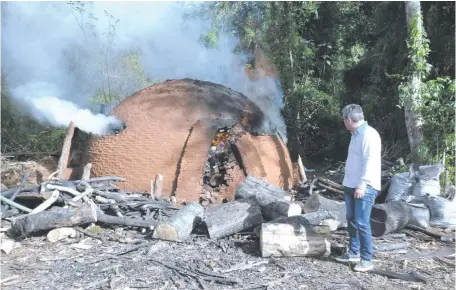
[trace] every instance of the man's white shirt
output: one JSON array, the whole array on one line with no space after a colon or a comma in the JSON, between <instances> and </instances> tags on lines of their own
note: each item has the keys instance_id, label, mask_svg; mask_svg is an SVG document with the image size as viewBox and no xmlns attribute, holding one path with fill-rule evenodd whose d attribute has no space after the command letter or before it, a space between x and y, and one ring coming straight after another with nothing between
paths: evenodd
<instances>
[{"instance_id":1,"label":"man's white shirt","mask_svg":"<svg viewBox=\"0 0 456 290\"><path fill-rule=\"evenodd\" d=\"M376 130L368 125L367 122L365 122L355 130L352 134L345 166L345 174L343 182L343 185L347 187L365 189L368 184L376 190L381 190L381 141L380 136Z\"/></svg>"}]
</instances>

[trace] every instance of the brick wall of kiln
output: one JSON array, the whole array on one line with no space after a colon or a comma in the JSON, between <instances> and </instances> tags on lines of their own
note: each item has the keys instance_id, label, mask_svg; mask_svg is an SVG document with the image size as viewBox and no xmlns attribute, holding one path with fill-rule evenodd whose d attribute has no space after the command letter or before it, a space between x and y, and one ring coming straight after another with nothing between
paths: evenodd
<instances>
[{"instance_id":1,"label":"brick wall of kiln","mask_svg":"<svg viewBox=\"0 0 456 290\"><path fill-rule=\"evenodd\" d=\"M175 192L177 200L194 201L198 202L202 191L202 185L203 187L202 179L208 155L209 147L216 133L216 128L209 124L204 122L198 121L193 127L190 135L185 145L182 159L180 163L177 184L177 188Z\"/></svg>"},{"instance_id":2,"label":"brick wall of kiln","mask_svg":"<svg viewBox=\"0 0 456 290\"><path fill-rule=\"evenodd\" d=\"M285 145L278 136L271 135L255 136L248 133L244 134L237 140L236 145L241 156L246 173L265 180L267 182L286 190L292 189L293 183L293 170L289 153Z\"/></svg>"}]
</instances>

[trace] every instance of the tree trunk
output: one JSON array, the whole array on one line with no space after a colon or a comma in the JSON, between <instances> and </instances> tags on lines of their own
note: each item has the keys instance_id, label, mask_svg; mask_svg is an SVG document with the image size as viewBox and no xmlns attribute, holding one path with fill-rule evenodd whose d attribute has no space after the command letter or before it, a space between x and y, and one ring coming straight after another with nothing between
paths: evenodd
<instances>
[{"instance_id":1,"label":"tree trunk","mask_svg":"<svg viewBox=\"0 0 456 290\"><path fill-rule=\"evenodd\" d=\"M200 223L204 213L204 208L200 204L196 203L188 203L185 207L181 209L175 214L169 218L167 222L162 224L158 225L153 234L153 238L172 241L182 241L186 239L191 233L196 225Z\"/></svg>"},{"instance_id":2,"label":"tree trunk","mask_svg":"<svg viewBox=\"0 0 456 290\"><path fill-rule=\"evenodd\" d=\"M422 127L424 121L421 113L413 108L420 98L421 76L419 72L414 72L409 82L412 90L411 95L407 96L404 101L404 111L409 143L412 154L412 158L413 162L418 163L420 162L419 147L423 142ZM415 24L421 38L423 28L422 26L420 1L413 0L415 1L405 1L405 5L407 26L410 35L412 29Z\"/></svg>"},{"instance_id":3,"label":"tree trunk","mask_svg":"<svg viewBox=\"0 0 456 290\"><path fill-rule=\"evenodd\" d=\"M204 218L204 222L207 228L210 239L216 239L228 236L240 231L254 227L261 224L263 220L260 208L255 199L249 198L225 203L217 205L206 210Z\"/></svg>"},{"instance_id":4,"label":"tree trunk","mask_svg":"<svg viewBox=\"0 0 456 290\"><path fill-rule=\"evenodd\" d=\"M329 226L321 225L312 225L302 216L295 216L287 218L281 219L268 223L261 224L260 241L260 248L262 257L269 257L274 256L278 257L291 256L325 256L329 255L331 247L330 241L331 237L331 231Z\"/></svg>"}]
</instances>

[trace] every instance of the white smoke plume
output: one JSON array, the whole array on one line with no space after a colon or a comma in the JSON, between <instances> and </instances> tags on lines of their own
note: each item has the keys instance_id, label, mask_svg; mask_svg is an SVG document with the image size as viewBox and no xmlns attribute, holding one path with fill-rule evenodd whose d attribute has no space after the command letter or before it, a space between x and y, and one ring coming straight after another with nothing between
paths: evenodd
<instances>
[{"instance_id":1,"label":"white smoke plume","mask_svg":"<svg viewBox=\"0 0 456 290\"><path fill-rule=\"evenodd\" d=\"M237 40L228 36L221 36L216 48L206 48L200 43L200 36L210 28L210 21L184 18L184 14L192 12L205 3L151 2L24 2L2 2L2 75L6 76L6 83L14 99L21 102L37 120L56 126L67 126L71 118L80 129L97 134L104 134L107 126L114 126L120 123L116 119L90 113L88 109L98 110L89 100L93 97L115 92L118 101L147 85L142 75L152 82L159 82L169 79L190 78L213 82L229 87L246 95L264 111L266 119L263 130L268 133L279 133L286 139L286 129L280 111L283 106L281 89L276 78L264 76L252 81L245 74L246 55L233 53ZM128 64L124 60L131 56L132 61Z\"/></svg>"}]
</instances>

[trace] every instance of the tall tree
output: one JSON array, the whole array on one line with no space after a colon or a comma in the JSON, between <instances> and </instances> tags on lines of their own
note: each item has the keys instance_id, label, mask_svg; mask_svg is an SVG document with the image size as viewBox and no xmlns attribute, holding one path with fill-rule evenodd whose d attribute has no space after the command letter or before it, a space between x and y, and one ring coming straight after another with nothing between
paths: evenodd
<instances>
[{"instance_id":1,"label":"tall tree","mask_svg":"<svg viewBox=\"0 0 456 290\"><path fill-rule=\"evenodd\" d=\"M420 102L421 92L420 94L421 84L421 73L427 68L422 66L423 64L422 59L426 57L427 52L422 48L423 44L423 31L420 1L405 1L405 8L407 25L409 37L409 61L411 62L409 68L411 74L408 81L409 83L409 89L404 98L404 109L408 138L412 155L412 161L416 163L420 163L420 145L422 144L423 140L422 128L424 121L420 111L416 107ZM424 60L424 64L426 67L426 63Z\"/></svg>"}]
</instances>

